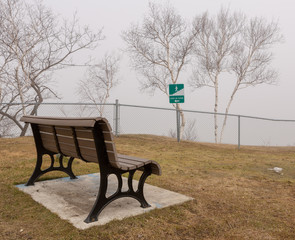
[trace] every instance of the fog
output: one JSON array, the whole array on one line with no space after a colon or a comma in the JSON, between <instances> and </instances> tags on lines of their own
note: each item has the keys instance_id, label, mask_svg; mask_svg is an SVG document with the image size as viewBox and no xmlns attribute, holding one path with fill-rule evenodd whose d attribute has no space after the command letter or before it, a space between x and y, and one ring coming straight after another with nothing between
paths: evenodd
<instances>
[{"instance_id":1,"label":"fog","mask_svg":"<svg viewBox=\"0 0 295 240\"><path fill-rule=\"evenodd\" d=\"M191 21L195 15L208 11L210 15L215 13L222 7L228 7L232 10L241 11L250 17L256 16L265 18L269 20L278 20L281 32L284 36L284 42L273 47L274 59L272 65L279 73L278 85L262 85L245 89L238 92L231 108L230 113L282 119L295 119L295 112L293 107L295 83L293 75L295 50L295 30L294 25L295 19L294 8L295 3L291 0L250 0L246 1L240 0L229 1L225 0L209 0L205 1L187 0L172 0L171 4L187 21ZM131 23L137 23L141 21L148 7L148 1L144 0L139 1L133 0L116 1L78 0L48 0L43 2L62 18L68 19L76 12L81 24L89 25L94 31L103 27L103 33L106 37L95 51L87 52L75 57L76 60L83 59L90 55L99 60L107 52L117 51L122 55L122 59L118 76L121 82L112 92L108 102L113 102L118 98L120 103L162 107L171 107L167 97L158 92L153 95L139 91L139 77L130 67L128 55L123 52L125 46L121 36L122 31L128 29ZM54 76L55 86L62 98L62 102L79 102L76 91L78 81L83 79L85 68L79 68L70 68L57 72ZM189 88L187 81L190 76L190 68L186 73L180 76L179 83L185 83L185 103L181 105L185 109L204 111L213 111L214 99L214 93L213 89L204 88L193 91ZM220 107L220 112L223 112L229 94L231 90L231 79L225 79L228 84L221 86ZM163 3L167 1L156 1Z\"/></svg>"}]
</instances>

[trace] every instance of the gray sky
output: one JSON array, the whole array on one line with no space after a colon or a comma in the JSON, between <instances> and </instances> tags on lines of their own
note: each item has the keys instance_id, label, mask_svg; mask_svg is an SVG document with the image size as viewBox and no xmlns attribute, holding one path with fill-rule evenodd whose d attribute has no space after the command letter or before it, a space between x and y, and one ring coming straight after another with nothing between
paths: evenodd
<instances>
[{"instance_id":1,"label":"gray sky","mask_svg":"<svg viewBox=\"0 0 295 240\"><path fill-rule=\"evenodd\" d=\"M201 1L195 0L170 0L171 4L187 21L191 21L196 15L208 10L209 14L215 14L221 7L228 7L232 10L240 10L250 17L255 16L263 17L269 20L278 20L285 41L273 49L275 56L272 66L278 70L279 74L278 86L263 85L239 91L232 105L230 112L236 114L240 114L274 118L295 119L295 111L293 106L295 98L294 90L295 86L294 74L295 68L294 60L295 52L295 13L295 0L289 0L211 0ZM147 9L148 0L111 0L105 1L99 0L47 0L43 2L64 18L70 18L76 10L81 24L87 24L93 29L104 28L103 32L106 38L95 51L87 53L98 59L107 51L112 52L124 48L124 43L120 36L121 32L129 27L131 23L140 22ZM147 93L140 93L136 73L129 67L127 55L123 54L119 75L121 82L112 92L109 102L119 99L121 103L165 107L170 107L167 97L158 92L151 96ZM57 86L63 98L62 102L77 102L78 98L75 92L77 82L83 78L84 69L75 69L71 68L57 73L54 77ZM183 76L179 83L185 83L185 102L182 108L187 109L206 111L213 111L214 94L213 89L203 88L192 92L186 83L187 77ZM221 101L220 112L224 111L224 107L231 88L229 84L221 89ZM162 3L167 1L156 1Z\"/></svg>"}]
</instances>

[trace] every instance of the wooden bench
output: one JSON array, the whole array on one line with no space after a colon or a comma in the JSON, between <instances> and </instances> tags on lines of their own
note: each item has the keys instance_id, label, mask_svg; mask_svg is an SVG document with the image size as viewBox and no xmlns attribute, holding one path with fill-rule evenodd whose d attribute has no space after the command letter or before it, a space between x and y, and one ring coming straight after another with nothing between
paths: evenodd
<instances>
[{"instance_id":1,"label":"wooden bench","mask_svg":"<svg viewBox=\"0 0 295 240\"><path fill-rule=\"evenodd\" d=\"M117 154L111 128L108 122L105 118L61 118L30 116L22 116L21 121L31 124L37 152L37 159L35 169L32 175L26 185L34 185L34 182L42 175L51 171L62 171L68 174L72 180L76 177L72 170L72 162L76 157L86 162L91 162L98 163L100 172L100 184L97 198L88 216L85 220L86 223L97 221L98 216L101 212L108 204L117 199L123 197L131 197L139 201L142 208L151 207L145 199L143 189L146 178L152 174L161 175L161 169L158 163L154 161L140 158ZM108 197L106 195L108 184L108 175L115 174L118 180L118 188L115 194ZM134 190L132 182L134 174L137 169L143 171L138 184L138 189ZM128 181L128 191L122 191L122 174L129 172ZM47 169L42 170L43 155L50 155L51 165ZM59 156L59 166L54 166L54 160L55 156ZM67 165L64 159L68 159Z\"/></svg>"}]
</instances>

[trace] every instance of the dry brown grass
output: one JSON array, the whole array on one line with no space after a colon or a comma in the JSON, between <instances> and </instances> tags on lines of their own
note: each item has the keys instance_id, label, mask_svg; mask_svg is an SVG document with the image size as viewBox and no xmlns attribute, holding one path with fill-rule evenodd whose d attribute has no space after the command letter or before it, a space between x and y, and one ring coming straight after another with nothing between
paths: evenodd
<instances>
[{"instance_id":1,"label":"dry brown grass","mask_svg":"<svg viewBox=\"0 0 295 240\"><path fill-rule=\"evenodd\" d=\"M151 239L281 239L295 239L295 148L243 147L238 151L235 146L187 142L177 143L174 139L145 135L130 135L116 138L118 152L157 160L162 165L163 173L162 177L152 176L148 179L148 183L193 197L195 200L181 205L153 211L146 214L118 221L114 221L104 226L94 227L87 230L77 230L71 225L32 200L29 196L17 190L13 185L26 182L34 167L36 157L33 139L29 137L13 139L0 139L0 239ZM93 164L86 164L77 160L74 164L74 172L78 175L97 171L97 166ZM278 174L267 169L275 167L283 167L283 174ZM50 173L47 178L66 176L61 173Z\"/></svg>"}]
</instances>

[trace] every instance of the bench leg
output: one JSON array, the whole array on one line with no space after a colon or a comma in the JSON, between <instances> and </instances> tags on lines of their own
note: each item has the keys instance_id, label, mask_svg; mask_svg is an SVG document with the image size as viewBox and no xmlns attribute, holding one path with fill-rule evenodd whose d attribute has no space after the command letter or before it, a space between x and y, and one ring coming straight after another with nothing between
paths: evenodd
<instances>
[{"instance_id":1,"label":"bench leg","mask_svg":"<svg viewBox=\"0 0 295 240\"><path fill-rule=\"evenodd\" d=\"M51 160L51 166L44 170L41 170L43 159L44 154L38 154L37 156L37 160L36 165L34 171L29 180L25 185L27 186L34 185L35 181L41 176L46 173L52 171L61 171L67 173L70 177L71 179L75 179L77 178L74 174L72 170L72 164L74 159L75 158L71 157L68 162L67 167L64 167L63 162L63 155L60 155L59 158L59 162L60 166L58 167L54 167L54 157L53 155L49 155Z\"/></svg>"},{"instance_id":2,"label":"bench leg","mask_svg":"<svg viewBox=\"0 0 295 240\"><path fill-rule=\"evenodd\" d=\"M145 169L145 170L141 176L138 184L138 189L136 193L137 194L139 199L138 199L141 204L141 207L144 208L151 207L151 205L147 203L147 202L144 196L144 192L143 189L145 181L146 180L148 176L150 176L152 172L151 169Z\"/></svg>"},{"instance_id":3,"label":"bench leg","mask_svg":"<svg viewBox=\"0 0 295 240\"><path fill-rule=\"evenodd\" d=\"M42 164L42 155L38 154L37 159L36 165L33 173L28 181L25 185L25 186L29 186L34 185L34 183L42 174L41 168Z\"/></svg>"},{"instance_id":4,"label":"bench leg","mask_svg":"<svg viewBox=\"0 0 295 240\"><path fill-rule=\"evenodd\" d=\"M109 202L107 198L106 199L106 194L108 182L108 174L105 174L101 173L100 176L100 181L99 192L93 207L88 216L84 221L86 223L88 223L93 222L98 220L98 216L103 209Z\"/></svg>"},{"instance_id":5,"label":"bench leg","mask_svg":"<svg viewBox=\"0 0 295 240\"><path fill-rule=\"evenodd\" d=\"M150 166L145 166L143 173L140 178L137 191L134 191L132 183L134 174L136 170L129 171L128 184L128 191L122 192L122 173L117 172L113 172L108 174L100 173L100 183L99 192L96 200L93 207L88 216L84 221L86 223L97 221L99 215L106 206L113 201L120 198L125 197L131 197L139 201L142 208L146 208L150 206L145 199L143 190L145 181L152 172ZM106 197L107 188L108 184L108 176L113 173L116 175L118 180L118 188L116 192L112 195L108 197Z\"/></svg>"}]
</instances>

